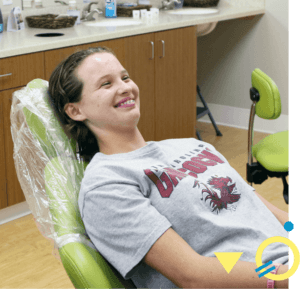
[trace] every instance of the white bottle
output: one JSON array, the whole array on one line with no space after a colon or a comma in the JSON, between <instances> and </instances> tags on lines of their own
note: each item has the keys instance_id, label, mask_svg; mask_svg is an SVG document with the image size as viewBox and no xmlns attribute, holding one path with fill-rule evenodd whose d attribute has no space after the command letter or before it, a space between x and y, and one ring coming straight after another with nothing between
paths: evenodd
<instances>
[{"instance_id":1,"label":"white bottle","mask_svg":"<svg viewBox=\"0 0 300 289\"><path fill-rule=\"evenodd\" d=\"M70 0L69 3L69 10L77 10L77 5L75 0Z\"/></svg>"}]
</instances>

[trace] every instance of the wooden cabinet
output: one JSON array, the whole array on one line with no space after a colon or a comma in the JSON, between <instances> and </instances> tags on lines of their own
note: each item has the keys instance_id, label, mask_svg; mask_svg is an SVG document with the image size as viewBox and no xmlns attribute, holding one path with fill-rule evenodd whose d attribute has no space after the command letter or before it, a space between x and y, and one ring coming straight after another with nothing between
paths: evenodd
<instances>
[{"instance_id":1,"label":"wooden cabinet","mask_svg":"<svg viewBox=\"0 0 300 289\"><path fill-rule=\"evenodd\" d=\"M9 206L25 201L25 198L16 175L13 157L13 145L10 128L10 111L13 92L20 89L30 81L35 78L44 78L44 52L35 53L2 59L0 59L0 85L0 209Z\"/></svg>"},{"instance_id":2,"label":"wooden cabinet","mask_svg":"<svg viewBox=\"0 0 300 289\"><path fill-rule=\"evenodd\" d=\"M196 94L197 66L196 35L195 26L160 32L155 34L155 67L155 140L158 141L173 138L186 138L195 137L196 113Z\"/></svg>"},{"instance_id":3,"label":"wooden cabinet","mask_svg":"<svg viewBox=\"0 0 300 289\"><path fill-rule=\"evenodd\" d=\"M195 136L196 113L196 80L197 72L196 27L189 27L148 34L130 37L125 38L125 65L132 78L137 84L140 90L141 108L141 116L139 128L146 141L151 140L158 141L173 138L186 138Z\"/></svg>"},{"instance_id":4,"label":"wooden cabinet","mask_svg":"<svg viewBox=\"0 0 300 289\"><path fill-rule=\"evenodd\" d=\"M35 78L40 78L44 77L44 52L38 52L40 53L35 53L6 58L0 59L0 75L3 75L3 77L0 77L0 91L7 89L18 87L25 85L30 81Z\"/></svg>"},{"instance_id":5,"label":"wooden cabinet","mask_svg":"<svg viewBox=\"0 0 300 289\"><path fill-rule=\"evenodd\" d=\"M0 78L0 209L25 201L25 199L16 175L13 157L13 144L10 129L10 110L13 91L20 89L30 81L36 78L41 78L49 81L51 74L56 66L64 59L76 51L91 47L104 46L111 48L115 53L121 63L139 87L141 104L141 116L138 127L146 141L154 140L158 141L171 138L182 138L195 137L196 111L196 69L197 65L196 50L196 26L146 34L111 40L92 43L19 56L0 59L0 75L7 75Z\"/></svg>"},{"instance_id":6,"label":"wooden cabinet","mask_svg":"<svg viewBox=\"0 0 300 289\"><path fill-rule=\"evenodd\" d=\"M11 134L11 130L10 113L12 102L12 96L13 92L18 90L23 87L19 87L17 88L11 89L0 92L0 96L2 100L3 106L4 128L4 142L5 154L5 158L6 182L7 202L7 206L9 206L25 201L25 197L22 190L16 174L15 166L13 158L13 143Z\"/></svg>"},{"instance_id":7,"label":"wooden cabinet","mask_svg":"<svg viewBox=\"0 0 300 289\"><path fill-rule=\"evenodd\" d=\"M5 157L4 138L4 125L3 108L2 95L0 91L0 209L3 208L7 207L7 199L6 180L6 174Z\"/></svg>"},{"instance_id":8,"label":"wooden cabinet","mask_svg":"<svg viewBox=\"0 0 300 289\"><path fill-rule=\"evenodd\" d=\"M154 59L152 59L152 44L154 46L154 33L150 33L148 34L139 35L125 38L125 61L123 65L129 73L132 80L136 83L139 88L140 106L141 116L138 125L139 130L146 141L150 141L155 140L155 96L154 98L155 90L155 70Z\"/></svg>"}]
</instances>

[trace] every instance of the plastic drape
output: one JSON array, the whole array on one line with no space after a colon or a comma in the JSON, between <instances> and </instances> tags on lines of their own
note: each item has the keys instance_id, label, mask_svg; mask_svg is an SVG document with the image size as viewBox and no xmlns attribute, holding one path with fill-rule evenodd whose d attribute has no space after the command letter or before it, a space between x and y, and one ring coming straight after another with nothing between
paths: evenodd
<instances>
[{"instance_id":1,"label":"plastic drape","mask_svg":"<svg viewBox=\"0 0 300 289\"><path fill-rule=\"evenodd\" d=\"M38 228L42 235L51 241L53 245L53 255L60 260L58 249L70 242L77 242L84 243L94 248L85 233L84 226L81 220L77 200L81 182L86 165L75 153L76 145L74 141L68 139L54 113L48 95L48 82L41 79L35 79L25 87L13 93L11 112L11 132L15 149L13 155L17 176L29 207L33 215Z\"/></svg>"}]
</instances>

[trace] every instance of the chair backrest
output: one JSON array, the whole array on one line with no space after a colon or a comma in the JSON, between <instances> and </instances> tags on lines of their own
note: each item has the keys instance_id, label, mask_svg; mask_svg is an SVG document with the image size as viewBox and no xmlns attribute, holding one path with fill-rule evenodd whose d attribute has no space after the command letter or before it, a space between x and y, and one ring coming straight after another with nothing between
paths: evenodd
<instances>
[{"instance_id":1,"label":"chair backrest","mask_svg":"<svg viewBox=\"0 0 300 289\"><path fill-rule=\"evenodd\" d=\"M264 119L276 119L280 116L281 112L281 99L279 91L277 86L273 80L267 75L259 69L257 67L252 73L251 77L252 83L252 87L259 91L260 98L255 107L255 114Z\"/></svg>"},{"instance_id":2,"label":"chair backrest","mask_svg":"<svg viewBox=\"0 0 300 289\"><path fill-rule=\"evenodd\" d=\"M38 227L43 235L54 242L54 251L59 249L57 254L71 280L76 287L108 287L112 288L123 287L123 279L101 256L90 241L85 232L84 225L81 218L77 202L80 185L87 163L80 160L76 155L76 142L68 138L55 115L47 94L48 82L41 79L35 79L19 91L14 92L11 113L11 128L14 145L14 158L17 175L28 204L33 214Z\"/></svg>"}]
</instances>

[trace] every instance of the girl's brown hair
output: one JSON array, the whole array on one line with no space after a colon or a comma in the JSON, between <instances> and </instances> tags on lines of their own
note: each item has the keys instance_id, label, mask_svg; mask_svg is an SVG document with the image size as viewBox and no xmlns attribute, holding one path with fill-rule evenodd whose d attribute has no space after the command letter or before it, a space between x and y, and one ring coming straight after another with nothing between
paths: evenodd
<instances>
[{"instance_id":1,"label":"girl's brown hair","mask_svg":"<svg viewBox=\"0 0 300 289\"><path fill-rule=\"evenodd\" d=\"M49 93L50 101L54 108L56 114L60 121L65 132L69 138L73 138L77 144L77 149L76 153L85 161L89 162L96 153L100 151L96 137L88 127L82 121L75 121L68 116L65 111L64 108L67 103L78 103L82 98L83 83L77 76L77 69L85 58L95 53L101 53L105 52L113 54L116 57L115 53L110 48L104 47L96 47L83 50L81 50L74 53L61 62L54 70L51 75L49 82Z\"/></svg>"}]
</instances>

